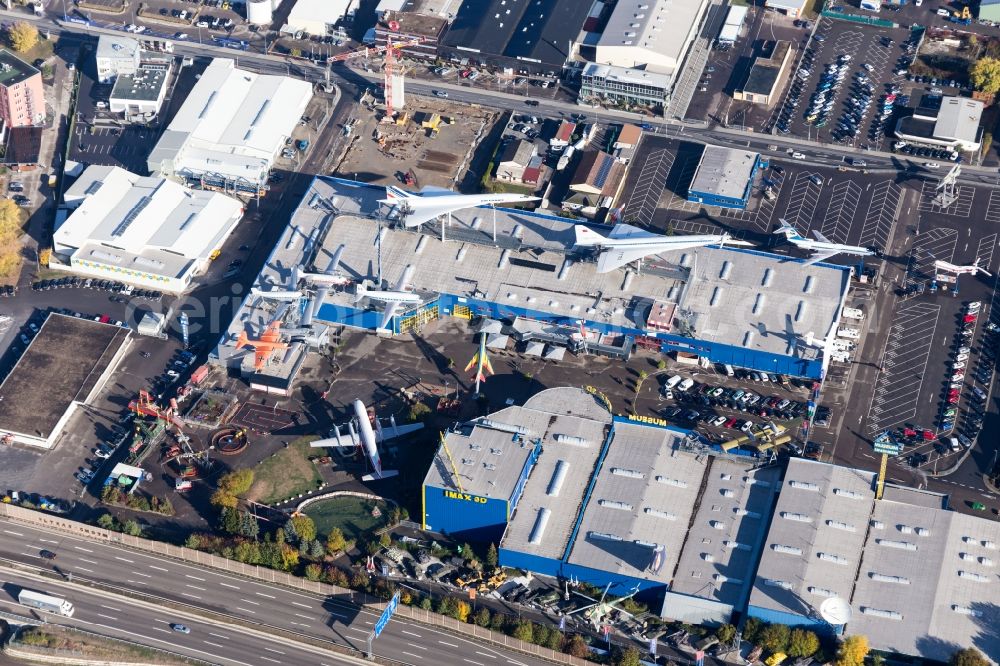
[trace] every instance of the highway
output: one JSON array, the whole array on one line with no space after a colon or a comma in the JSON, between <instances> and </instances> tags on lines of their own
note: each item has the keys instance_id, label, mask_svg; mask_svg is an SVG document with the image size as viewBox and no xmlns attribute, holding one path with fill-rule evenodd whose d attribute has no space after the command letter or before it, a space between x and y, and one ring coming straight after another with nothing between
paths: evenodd
<instances>
[{"instance_id":1,"label":"highway","mask_svg":"<svg viewBox=\"0 0 1000 666\"><path fill-rule=\"evenodd\" d=\"M324 598L108 544L97 543L0 519L0 558L36 566L42 569L56 569L65 576L94 581L226 615L259 625L264 632L270 627L362 650L379 614L360 609L347 598ZM494 666L540 666L550 662L514 652L493 649L477 642L463 639L454 634L394 618L372 647L375 655L416 666L438 662L451 665ZM38 554L43 548L57 554L56 560L43 560ZM172 621L165 610L159 618ZM318 663L292 660L284 663ZM70 600L79 603L75 592Z\"/></svg>"},{"instance_id":2,"label":"highway","mask_svg":"<svg viewBox=\"0 0 1000 666\"><path fill-rule=\"evenodd\" d=\"M238 666L262 666L266 664L317 665L331 665L337 663L359 663L358 659L344 656L318 648L310 649L261 632L247 633L231 626L208 622L118 597L110 598L106 595L58 582L40 581L16 572L5 570L0 572L0 610L30 617L33 611L16 603L16 596L21 587L41 591L71 600L75 607L74 615L71 619L42 612L37 615L50 623L70 626L219 664ZM176 623L183 624L190 629L190 635L177 632L170 627Z\"/></svg>"}]
</instances>

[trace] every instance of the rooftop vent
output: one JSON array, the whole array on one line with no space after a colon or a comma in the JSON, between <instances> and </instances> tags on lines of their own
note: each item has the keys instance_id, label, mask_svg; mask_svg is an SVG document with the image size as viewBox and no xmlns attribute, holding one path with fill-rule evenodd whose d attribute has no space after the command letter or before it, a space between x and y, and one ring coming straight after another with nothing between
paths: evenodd
<instances>
[{"instance_id":1,"label":"rooftop vent","mask_svg":"<svg viewBox=\"0 0 1000 666\"><path fill-rule=\"evenodd\" d=\"M644 474L642 472L635 470L614 467L612 470L612 474L631 478L644 478Z\"/></svg>"},{"instance_id":2,"label":"rooftop vent","mask_svg":"<svg viewBox=\"0 0 1000 666\"><path fill-rule=\"evenodd\" d=\"M633 510L633 505L624 502L613 500L606 500L602 499L597 502L602 507L620 510L629 511Z\"/></svg>"},{"instance_id":3,"label":"rooftop vent","mask_svg":"<svg viewBox=\"0 0 1000 666\"><path fill-rule=\"evenodd\" d=\"M871 608L872 607L861 606L861 613L872 616L881 617L886 619L901 620L903 619L903 615L895 611Z\"/></svg>"},{"instance_id":4,"label":"rooftop vent","mask_svg":"<svg viewBox=\"0 0 1000 666\"><path fill-rule=\"evenodd\" d=\"M569 464L564 460L558 460L547 488L546 494L553 497L557 497L569 468Z\"/></svg>"},{"instance_id":5,"label":"rooftop vent","mask_svg":"<svg viewBox=\"0 0 1000 666\"><path fill-rule=\"evenodd\" d=\"M860 493L846 489L838 488L834 488L833 493L838 496L846 498L855 499L862 499L865 497Z\"/></svg>"},{"instance_id":6,"label":"rooftop vent","mask_svg":"<svg viewBox=\"0 0 1000 666\"><path fill-rule=\"evenodd\" d=\"M870 575L873 580L880 582L908 585L910 584L910 579L900 576L888 575L872 572Z\"/></svg>"},{"instance_id":7,"label":"rooftop vent","mask_svg":"<svg viewBox=\"0 0 1000 666\"><path fill-rule=\"evenodd\" d=\"M775 552L800 556L802 555L802 549L797 547L780 544L775 544L771 546Z\"/></svg>"},{"instance_id":8,"label":"rooftop vent","mask_svg":"<svg viewBox=\"0 0 1000 666\"><path fill-rule=\"evenodd\" d=\"M529 537L529 544L536 545L541 544L543 535L548 521L552 512L547 508L541 508L537 513L535 522Z\"/></svg>"},{"instance_id":9,"label":"rooftop vent","mask_svg":"<svg viewBox=\"0 0 1000 666\"><path fill-rule=\"evenodd\" d=\"M672 521L677 520L676 514L671 513L651 508L644 508L644 513L652 516Z\"/></svg>"},{"instance_id":10,"label":"rooftop vent","mask_svg":"<svg viewBox=\"0 0 1000 666\"><path fill-rule=\"evenodd\" d=\"M672 486L680 488L688 488L688 483L682 480L674 479L662 476L657 476L656 481L663 484Z\"/></svg>"},{"instance_id":11,"label":"rooftop vent","mask_svg":"<svg viewBox=\"0 0 1000 666\"><path fill-rule=\"evenodd\" d=\"M781 512L780 516L785 519L794 521L798 522L811 523L813 518L804 514L795 513L791 512Z\"/></svg>"},{"instance_id":12,"label":"rooftop vent","mask_svg":"<svg viewBox=\"0 0 1000 666\"><path fill-rule=\"evenodd\" d=\"M813 587L808 587L807 590L809 592L816 595L826 597L834 597L838 595L833 591L825 588Z\"/></svg>"},{"instance_id":13,"label":"rooftop vent","mask_svg":"<svg viewBox=\"0 0 1000 666\"><path fill-rule=\"evenodd\" d=\"M840 565L847 565L851 562L847 558L834 554L822 552L817 554L818 558L825 561Z\"/></svg>"},{"instance_id":14,"label":"rooftop vent","mask_svg":"<svg viewBox=\"0 0 1000 666\"><path fill-rule=\"evenodd\" d=\"M913 543L902 541L898 541L883 539L876 539L875 542L880 545L887 547L906 550L915 551L917 550L917 546Z\"/></svg>"},{"instance_id":15,"label":"rooftop vent","mask_svg":"<svg viewBox=\"0 0 1000 666\"><path fill-rule=\"evenodd\" d=\"M812 491L817 493L819 490L819 485L809 482L805 482L792 480L788 484L793 488Z\"/></svg>"}]
</instances>

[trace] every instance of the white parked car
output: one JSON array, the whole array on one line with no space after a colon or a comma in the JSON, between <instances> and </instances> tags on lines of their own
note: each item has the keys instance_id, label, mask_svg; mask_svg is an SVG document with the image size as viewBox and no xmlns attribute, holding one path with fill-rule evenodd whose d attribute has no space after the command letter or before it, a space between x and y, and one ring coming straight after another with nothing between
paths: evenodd
<instances>
[{"instance_id":1,"label":"white parked car","mask_svg":"<svg viewBox=\"0 0 1000 666\"><path fill-rule=\"evenodd\" d=\"M800 160L804 160L806 156L802 153L797 151L792 153L791 157L794 159Z\"/></svg>"},{"instance_id":2,"label":"white parked car","mask_svg":"<svg viewBox=\"0 0 1000 666\"><path fill-rule=\"evenodd\" d=\"M935 162L926 162L922 165L926 168L931 169L936 169L940 168L940 164Z\"/></svg>"}]
</instances>

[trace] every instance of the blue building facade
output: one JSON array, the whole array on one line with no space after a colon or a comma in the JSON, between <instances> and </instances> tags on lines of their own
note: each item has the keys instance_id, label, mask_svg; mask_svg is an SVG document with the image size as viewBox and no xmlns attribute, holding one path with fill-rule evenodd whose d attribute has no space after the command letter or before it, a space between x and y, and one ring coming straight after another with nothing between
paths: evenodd
<instances>
[{"instance_id":1,"label":"blue building facade","mask_svg":"<svg viewBox=\"0 0 1000 666\"><path fill-rule=\"evenodd\" d=\"M822 370L822 359L805 359L711 341L699 340L669 333L647 331L642 329L617 326L597 321L586 320L585 325L588 330L656 341L662 353L681 351L706 357L712 362L792 376L820 379ZM405 321L428 309L437 308L439 316L453 315L457 307L466 308L469 314L501 320L511 321L519 317L577 328L580 319L469 297L442 293L434 300L421 306L418 310L408 312L395 316L389 326L395 335L405 330ZM378 327L381 316L379 312L362 310L348 306L325 304L320 308L316 318L322 321L373 331Z\"/></svg>"},{"instance_id":2,"label":"blue building facade","mask_svg":"<svg viewBox=\"0 0 1000 666\"><path fill-rule=\"evenodd\" d=\"M687 197L688 201L705 205L744 210L748 204L757 172L761 169L767 167L767 162L758 155L755 160L741 197L723 195L716 192L704 191L689 189Z\"/></svg>"},{"instance_id":3,"label":"blue building facade","mask_svg":"<svg viewBox=\"0 0 1000 666\"><path fill-rule=\"evenodd\" d=\"M457 538L485 542L499 542L523 492L527 480L542 450L541 442L536 442L530 450L509 498L499 498L480 496L452 488L446 488L424 484L422 494L423 529L442 533Z\"/></svg>"}]
</instances>

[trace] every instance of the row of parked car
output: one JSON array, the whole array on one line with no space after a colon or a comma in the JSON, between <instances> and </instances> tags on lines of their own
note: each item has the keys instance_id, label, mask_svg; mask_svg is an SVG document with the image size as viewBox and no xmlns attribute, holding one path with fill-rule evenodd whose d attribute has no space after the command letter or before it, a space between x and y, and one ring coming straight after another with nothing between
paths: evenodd
<instances>
[{"instance_id":1,"label":"row of parked car","mask_svg":"<svg viewBox=\"0 0 1000 666\"><path fill-rule=\"evenodd\" d=\"M153 290L137 289L132 286L118 281L83 278L74 276L54 279L42 280L33 284L32 289L36 291L45 291L63 288L82 288L102 290L135 298L142 298L152 300L160 299L163 294L159 291Z\"/></svg>"},{"instance_id":2,"label":"row of parked car","mask_svg":"<svg viewBox=\"0 0 1000 666\"><path fill-rule=\"evenodd\" d=\"M808 415L806 403L781 396L765 396L748 389L700 384L689 378L673 383L676 375L667 380L661 389L661 395L666 399L673 400L678 405L666 409L662 414L669 420L686 421L690 423L704 423L711 426L748 431L753 428L753 423L732 415L719 414L714 408L727 409L757 416L766 419L789 420ZM815 422L821 426L828 425L830 413L828 408L821 406L817 408ZM753 372L759 376L774 378L776 386L781 383L777 381L778 375Z\"/></svg>"},{"instance_id":3,"label":"row of parked car","mask_svg":"<svg viewBox=\"0 0 1000 666\"><path fill-rule=\"evenodd\" d=\"M74 476L83 486L89 485L100 473L106 462L128 439L128 432L123 426L114 426L110 438L96 446L92 451L93 458L89 458L84 461L84 466L80 467Z\"/></svg>"}]
</instances>

